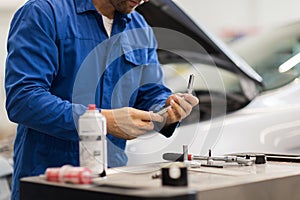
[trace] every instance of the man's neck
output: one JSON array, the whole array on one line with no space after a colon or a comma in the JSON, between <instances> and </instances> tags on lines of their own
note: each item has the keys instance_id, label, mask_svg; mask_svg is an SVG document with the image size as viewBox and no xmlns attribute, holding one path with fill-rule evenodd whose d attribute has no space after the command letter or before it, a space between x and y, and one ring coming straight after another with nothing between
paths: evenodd
<instances>
[{"instance_id":1,"label":"man's neck","mask_svg":"<svg viewBox=\"0 0 300 200\"><path fill-rule=\"evenodd\" d=\"M110 0L92 0L95 7L99 13L105 16L110 19L113 19L114 17L115 12L115 8L113 6L109 1Z\"/></svg>"}]
</instances>

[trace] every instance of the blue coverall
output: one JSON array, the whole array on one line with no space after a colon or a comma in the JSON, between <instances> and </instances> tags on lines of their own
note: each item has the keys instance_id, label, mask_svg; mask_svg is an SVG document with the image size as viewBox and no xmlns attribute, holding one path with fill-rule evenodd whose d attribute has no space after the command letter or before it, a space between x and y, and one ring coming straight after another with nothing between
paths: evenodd
<instances>
[{"instance_id":1,"label":"blue coverall","mask_svg":"<svg viewBox=\"0 0 300 200\"><path fill-rule=\"evenodd\" d=\"M14 167L12 199L19 199L19 181L21 177L43 174L47 167L55 167L69 164L79 166L77 122L79 116L85 112L87 104L95 103L99 109L111 109L127 106L149 111L152 107L163 106L171 91L163 85L161 71L156 52L157 45L152 30L141 15L135 11L130 14L115 13L111 36L109 40L102 21L102 17L96 10L91 0L30 0L18 10L12 20L8 39L5 83L7 99L6 106L8 113L9 119L19 124L14 149ZM121 166L126 164L127 158L124 152L126 141L108 134L108 163L109 167ZM174 129L162 133L168 137Z\"/></svg>"}]
</instances>

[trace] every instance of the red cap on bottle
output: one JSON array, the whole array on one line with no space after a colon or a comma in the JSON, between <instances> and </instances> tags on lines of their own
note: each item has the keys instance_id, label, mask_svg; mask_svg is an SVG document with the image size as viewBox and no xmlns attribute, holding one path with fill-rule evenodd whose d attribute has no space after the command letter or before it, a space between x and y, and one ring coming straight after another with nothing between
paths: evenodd
<instances>
[{"instance_id":1,"label":"red cap on bottle","mask_svg":"<svg viewBox=\"0 0 300 200\"><path fill-rule=\"evenodd\" d=\"M88 106L88 110L96 110L96 105L94 104L89 104Z\"/></svg>"}]
</instances>

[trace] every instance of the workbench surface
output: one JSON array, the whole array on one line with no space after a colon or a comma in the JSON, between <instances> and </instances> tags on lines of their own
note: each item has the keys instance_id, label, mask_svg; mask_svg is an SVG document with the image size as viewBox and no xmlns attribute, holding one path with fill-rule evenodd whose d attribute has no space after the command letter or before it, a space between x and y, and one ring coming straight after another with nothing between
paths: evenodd
<instances>
[{"instance_id":1,"label":"workbench surface","mask_svg":"<svg viewBox=\"0 0 300 200\"><path fill-rule=\"evenodd\" d=\"M198 199L202 200L233 199L243 200L262 199L280 200L284 199L295 200L300 200L300 191L298 188L300 184L300 163L272 162L268 162L264 164L248 166L234 165L228 165L224 168L202 167L189 169L188 174L188 186L173 187L171 186L162 186L160 178L153 179L152 175L160 173L161 163L127 167L113 168L108 170L108 174L106 179L96 178L93 184L83 185L48 182L42 177L28 177L21 179L20 190L20 200L30 200L41 199L45 200L52 199L58 200L63 199L70 199L74 200L81 199L87 200L94 199Z\"/></svg>"}]
</instances>

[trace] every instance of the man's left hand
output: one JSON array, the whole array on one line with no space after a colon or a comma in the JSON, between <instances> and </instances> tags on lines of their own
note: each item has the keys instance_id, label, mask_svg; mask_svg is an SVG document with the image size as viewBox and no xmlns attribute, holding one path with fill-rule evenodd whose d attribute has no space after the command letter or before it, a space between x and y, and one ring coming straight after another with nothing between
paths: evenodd
<instances>
[{"instance_id":1,"label":"man's left hand","mask_svg":"<svg viewBox=\"0 0 300 200\"><path fill-rule=\"evenodd\" d=\"M169 96L166 102L166 106L172 105L171 106L171 108L167 109L167 114L163 115L166 116L166 122L165 126L167 126L171 124L179 121L187 117L191 112L193 107L199 103L199 102L198 98L197 98L191 94L183 93L177 93Z\"/></svg>"}]
</instances>

